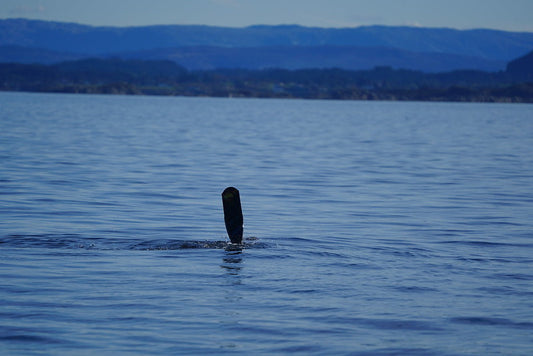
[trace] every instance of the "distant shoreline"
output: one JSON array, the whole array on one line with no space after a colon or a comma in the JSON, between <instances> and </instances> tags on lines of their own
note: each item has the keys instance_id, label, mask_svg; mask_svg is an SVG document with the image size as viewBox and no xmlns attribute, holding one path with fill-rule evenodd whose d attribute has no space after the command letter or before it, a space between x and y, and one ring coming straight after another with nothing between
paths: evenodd
<instances>
[{"instance_id":1,"label":"distant shoreline","mask_svg":"<svg viewBox=\"0 0 533 356\"><path fill-rule=\"evenodd\" d=\"M340 96L335 93L322 93L315 95L286 95L267 93L258 93L252 95L229 91L222 93L213 94L199 93L193 94L158 88L144 88L122 83L121 84L98 87L93 86L81 87L43 88L34 90L28 89L11 89L1 88L0 92L15 92L60 94L117 95L145 96L192 97L237 98L276 99L334 100L357 101L402 101L425 102L454 102L499 103L533 103L533 83L524 86L530 94L518 95L499 95L491 93L494 89L489 89L469 92L468 94L454 94L455 91L466 90L465 88L455 88L444 90L415 91L391 92L362 92L346 93ZM521 89L509 88L507 90L512 92Z\"/></svg>"},{"instance_id":2,"label":"distant shoreline","mask_svg":"<svg viewBox=\"0 0 533 356\"><path fill-rule=\"evenodd\" d=\"M384 67L376 67L372 70L352 71L333 68L329 69L307 69L297 70L267 69L263 70L223 69L204 71L189 71L171 61L151 61L108 59L84 59L51 65L12 63L0 63L0 91L56 93L147 95L199 97L281 98L292 99L363 100L467 102L533 103L533 78L529 75L510 72L488 72L468 70L440 73L428 73Z\"/></svg>"}]
</instances>

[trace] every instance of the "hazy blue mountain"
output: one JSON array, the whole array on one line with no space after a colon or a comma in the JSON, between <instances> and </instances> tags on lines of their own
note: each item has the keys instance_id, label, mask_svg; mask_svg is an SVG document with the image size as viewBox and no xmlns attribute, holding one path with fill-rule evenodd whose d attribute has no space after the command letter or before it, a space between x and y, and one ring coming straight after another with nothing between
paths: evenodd
<instances>
[{"instance_id":1,"label":"hazy blue mountain","mask_svg":"<svg viewBox=\"0 0 533 356\"><path fill-rule=\"evenodd\" d=\"M264 47L242 48L218 47L188 47L148 50L135 52L119 52L101 56L128 59L151 60L172 60L190 70L206 70L222 68L262 69L267 68L297 69L304 68L340 68L352 70L370 69L379 66L417 70L428 72L438 72L469 68L488 71L497 71L505 69L507 62L480 58L441 53L424 53L400 50L392 48L361 47L318 46L314 47L291 46L289 47ZM66 53L43 49L14 46L0 46L0 63L7 63L12 62L49 64L78 59L88 57L81 54Z\"/></svg>"},{"instance_id":2,"label":"hazy blue mountain","mask_svg":"<svg viewBox=\"0 0 533 356\"><path fill-rule=\"evenodd\" d=\"M351 70L360 70L373 68L377 66L389 66L395 68L418 70L426 72L438 72L469 68L488 71L496 71L505 69L506 62L444 53L424 53L401 50L393 48L373 47L357 47L323 46L308 47L300 46L282 47L227 48L213 47L186 47L171 49L150 50L138 52L118 53L114 56L129 59L160 60L164 59L174 61L191 70L206 70L224 68L260 69L273 68L294 69L307 68L341 68Z\"/></svg>"},{"instance_id":3,"label":"hazy blue mountain","mask_svg":"<svg viewBox=\"0 0 533 356\"><path fill-rule=\"evenodd\" d=\"M82 58L83 56L79 54L66 53L40 48L23 47L21 46L10 45L6 46L0 46L0 62L32 63L49 64L70 60L74 60Z\"/></svg>"},{"instance_id":4,"label":"hazy blue mountain","mask_svg":"<svg viewBox=\"0 0 533 356\"><path fill-rule=\"evenodd\" d=\"M244 28L231 28L204 26L186 26L176 25L133 27L97 27L75 24L19 19L0 20L0 46L4 46L0 53L0 61L7 57L25 62L34 57L29 51L36 48L49 51L42 61L46 63L52 61L54 57L67 59L71 56L93 56L106 57L111 55L144 59L171 59L189 68L206 69L217 67L235 67L256 68L273 67L292 68L335 67L351 69L371 68L377 65L384 65L428 71L435 71L468 68L491 70L503 70L507 62L530 52L533 47L533 33L524 33L487 30L462 30L431 28L371 26L352 28L316 28L297 26L252 26ZM14 56L13 46L26 47L20 57Z\"/></svg>"},{"instance_id":5,"label":"hazy blue mountain","mask_svg":"<svg viewBox=\"0 0 533 356\"><path fill-rule=\"evenodd\" d=\"M507 68L507 72L513 75L522 77L526 80L533 80L533 51L529 53L508 63Z\"/></svg>"}]
</instances>

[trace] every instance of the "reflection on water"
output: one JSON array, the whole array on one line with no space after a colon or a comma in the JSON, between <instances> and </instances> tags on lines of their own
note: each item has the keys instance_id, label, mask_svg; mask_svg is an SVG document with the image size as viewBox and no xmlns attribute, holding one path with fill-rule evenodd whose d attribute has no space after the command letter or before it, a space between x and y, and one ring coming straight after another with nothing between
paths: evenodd
<instances>
[{"instance_id":1,"label":"reflection on water","mask_svg":"<svg viewBox=\"0 0 533 356\"><path fill-rule=\"evenodd\" d=\"M240 277L240 273L243 266L242 261L243 263L243 251L242 247L233 247L230 249L226 249L225 254L222 260L222 264L219 266L226 272L226 276L231 277ZM231 284L241 284L241 278L235 278L231 280Z\"/></svg>"}]
</instances>

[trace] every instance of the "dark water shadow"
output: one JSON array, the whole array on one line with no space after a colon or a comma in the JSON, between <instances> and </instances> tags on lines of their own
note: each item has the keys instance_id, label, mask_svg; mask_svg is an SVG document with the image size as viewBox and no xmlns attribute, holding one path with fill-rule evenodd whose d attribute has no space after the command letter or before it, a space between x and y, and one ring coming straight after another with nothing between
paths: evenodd
<instances>
[{"instance_id":1,"label":"dark water shadow","mask_svg":"<svg viewBox=\"0 0 533 356\"><path fill-rule=\"evenodd\" d=\"M247 249L268 248L267 244L254 237L245 238L244 243L237 245L228 241L202 240L162 239L118 238L102 238L88 237L77 234L14 234L0 238L0 248L34 248L57 249L75 249L98 250L129 250L146 251L169 250L206 249L223 249L229 252L237 252Z\"/></svg>"}]
</instances>

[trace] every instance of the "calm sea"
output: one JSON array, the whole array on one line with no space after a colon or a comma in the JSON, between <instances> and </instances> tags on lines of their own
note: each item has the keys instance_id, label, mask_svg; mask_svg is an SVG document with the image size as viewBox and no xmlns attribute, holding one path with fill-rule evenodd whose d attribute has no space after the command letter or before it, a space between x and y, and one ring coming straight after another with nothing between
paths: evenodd
<instances>
[{"instance_id":1,"label":"calm sea","mask_svg":"<svg viewBox=\"0 0 533 356\"><path fill-rule=\"evenodd\" d=\"M258 354L345 355L530 355L533 351L533 105L228 99L0 93L0 355L87 355ZM240 249L227 244L220 194L227 185L239 188L244 211L246 244Z\"/></svg>"}]
</instances>

